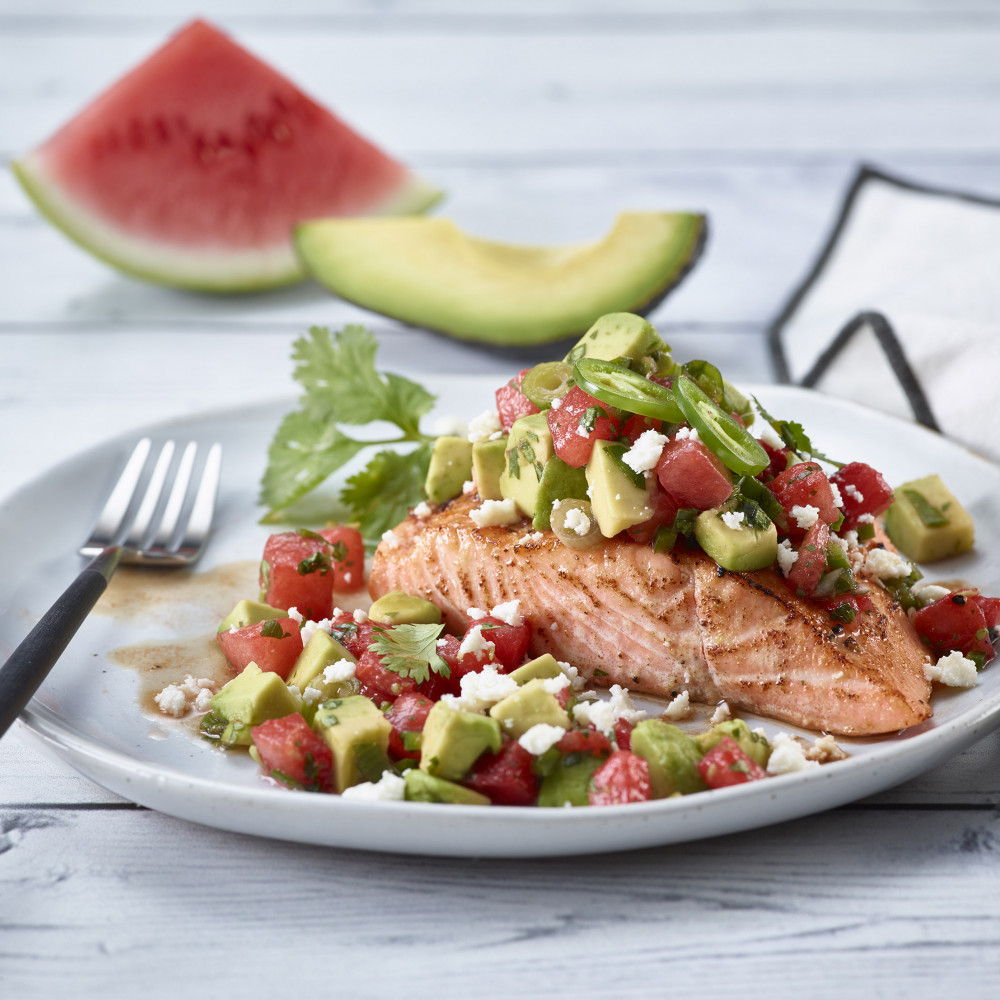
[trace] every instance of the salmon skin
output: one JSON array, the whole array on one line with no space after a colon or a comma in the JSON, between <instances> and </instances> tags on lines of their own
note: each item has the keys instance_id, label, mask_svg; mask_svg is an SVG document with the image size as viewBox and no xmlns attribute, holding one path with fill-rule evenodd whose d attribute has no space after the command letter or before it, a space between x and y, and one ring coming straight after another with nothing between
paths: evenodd
<instances>
[{"instance_id":1,"label":"salmon skin","mask_svg":"<svg viewBox=\"0 0 1000 1000\"><path fill-rule=\"evenodd\" d=\"M839 735L862 736L894 733L930 718L930 683L923 674L927 655L904 612L883 588L872 582L869 595L875 607L852 632L839 628L823 609L796 595L776 569L742 573L723 570L699 549L679 549L656 554L650 546L614 537L582 551L563 545L552 532L533 532L528 520L509 526L477 527L468 514L479 503L475 494L459 497L423 518L410 515L378 546L368 581L373 599L395 589L426 598L441 608L448 628L461 634L469 622L469 608L488 609L516 598L532 629L531 650L535 656L546 652L573 665L596 685L621 684L636 692L671 698L685 689L694 701L713 703L723 699L732 708Z\"/></svg>"}]
</instances>

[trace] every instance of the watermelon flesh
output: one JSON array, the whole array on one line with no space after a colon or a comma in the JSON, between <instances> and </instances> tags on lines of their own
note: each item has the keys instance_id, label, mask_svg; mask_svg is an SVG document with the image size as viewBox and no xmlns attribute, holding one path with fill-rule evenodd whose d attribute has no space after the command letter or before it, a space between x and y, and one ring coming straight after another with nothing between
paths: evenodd
<instances>
[{"instance_id":1,"label":"watermelon flesh","mask_svg":"<svg viewBox=\"0 0 1000 1000\"><path fill-rule=\"evenodd\" d=\"M187 25L141 65L127 74L36 150L13 164L16 175L41 211L82 246L126 272L163 283L209 291L236 291L288 284L305 277L292 246L291 227L300 221L331 216L406 214L422 211L438 200L441 193L357 133L211 24L198 20Z\"/></svg>"}]
</instances>

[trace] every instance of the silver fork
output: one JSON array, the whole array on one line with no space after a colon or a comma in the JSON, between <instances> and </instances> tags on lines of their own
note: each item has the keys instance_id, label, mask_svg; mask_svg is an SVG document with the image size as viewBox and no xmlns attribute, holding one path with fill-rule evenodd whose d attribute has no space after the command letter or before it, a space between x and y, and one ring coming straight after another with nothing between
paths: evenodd
<instances>
[{"instance_id":1,"label":"silver fork","mask_svg":"<svg viewBox=\"0 0 1000 1000\"><path fill-rule=\"evenodd\" d=\"M176 443L165 442L154 461L150 462L151 441L146 437L138 442L109 496L87 541L77 551L92 560L0 667L0 737L4 734L41 684L104 591L114 571L122 562L174 568L191 564L202 554L211 528L221 469L222 447L218 443L211 445L197 484L193 480L198 444L190 441L175 463Z\"/></svg>"}]
</instances>

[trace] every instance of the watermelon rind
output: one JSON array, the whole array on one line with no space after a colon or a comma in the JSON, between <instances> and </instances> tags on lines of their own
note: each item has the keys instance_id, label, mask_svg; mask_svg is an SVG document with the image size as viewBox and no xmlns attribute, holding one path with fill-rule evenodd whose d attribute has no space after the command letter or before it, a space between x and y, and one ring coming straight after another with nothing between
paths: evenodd
<instances>
[{"instance_id":1,"label":"watermelon rind","mask_svg":"<svg viewBox=\"0 0 1000 1000\"><path fill-rule=\"evenodd\" d=\"M214 247L177 245L140 238L112 225L85 207L52 178L42 154L37 151L11 163L14 173L25 191L42 215L85 250L128 275L154 283L203 292L222 293L240 293L273 289L298 283L307 276L295 252L290 239L269 247L241 251L225 245ZM371 215L417 214L428 210L443 197L443 192L411 173L404 184L382 203L367 208Z\"/></svg>"}]
</instances>

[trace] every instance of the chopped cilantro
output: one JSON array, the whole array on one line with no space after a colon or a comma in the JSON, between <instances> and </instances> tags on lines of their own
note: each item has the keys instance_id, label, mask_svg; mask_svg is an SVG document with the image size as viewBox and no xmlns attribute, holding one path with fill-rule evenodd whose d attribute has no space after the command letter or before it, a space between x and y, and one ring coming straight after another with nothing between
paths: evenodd
<instances>
[{"instance_id":1,"label":"chopped cilantro","mask_svg":"<svg viewBox=\"0 0 1000 1000\"><path fill-rule=\"evenodd\" d=\"M772 427L781 438L786 447L799 454L818 460L823 461L838 468L842 467L844 463L835 460L816 450L801 424L797 422L776 419L769 414L757 398L753 396L754 402L761 415Z\"/></svg>"}]
</instances>

